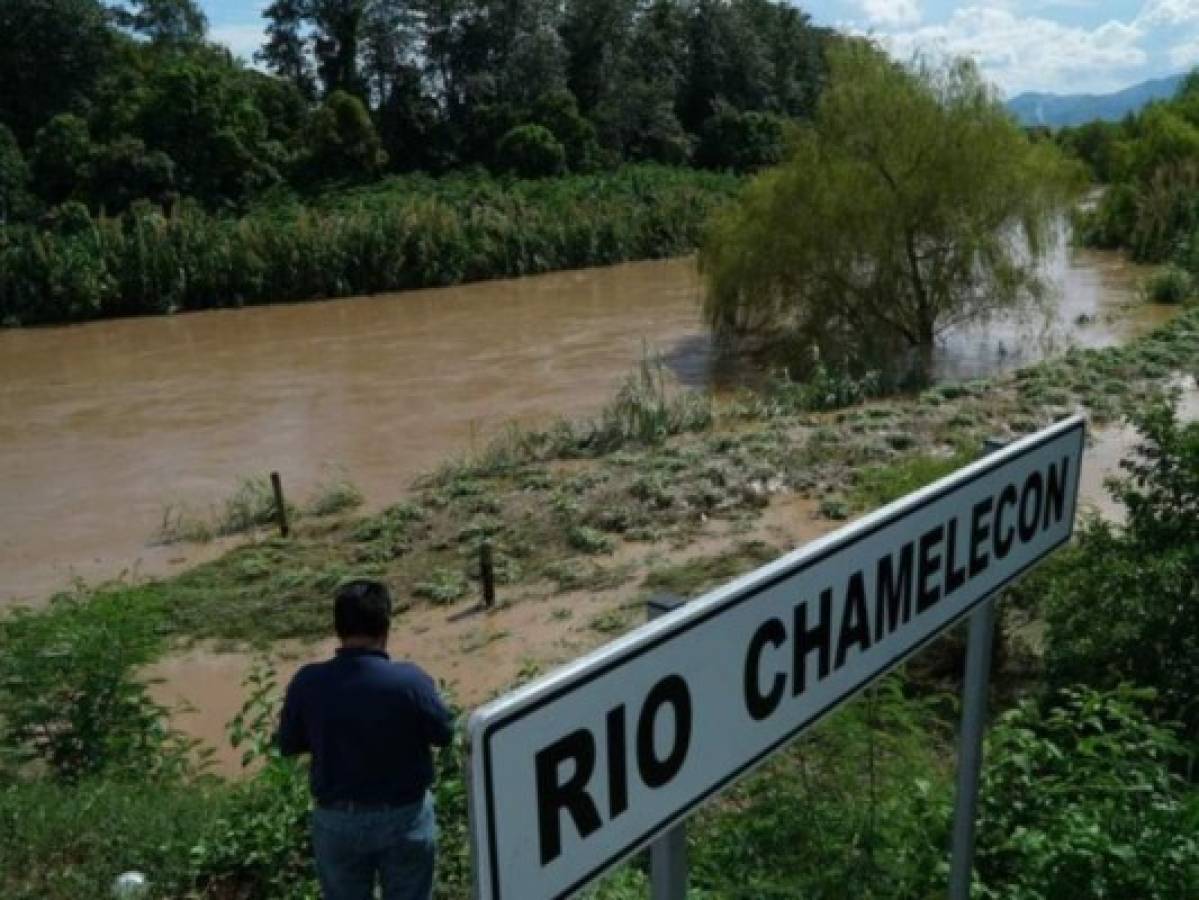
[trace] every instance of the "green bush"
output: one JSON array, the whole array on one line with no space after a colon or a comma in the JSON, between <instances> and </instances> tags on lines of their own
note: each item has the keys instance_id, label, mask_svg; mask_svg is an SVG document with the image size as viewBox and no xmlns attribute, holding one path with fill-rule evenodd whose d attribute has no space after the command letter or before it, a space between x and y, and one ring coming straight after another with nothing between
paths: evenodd
<instances>
[{"instance_id":1,"label":"green bush","mask_svg":"<svg viewBox=\"0 0 1199 900\"><path fill-rule=\"evenodd\" d=\"M1000 716L988 739L980 798L979 829L977 836L975 895L996 900L1086 896L1128 900L1173 900L1194 895L1199 882L1199 799L1169 768L1183 755L1182 745L1170 729L1154 724L1145 710L1153 692L1121 687L1107 693L1088 688L1070 688L1043 705L1030 700Z\"/></svg>"},{"instance_id":2,"label":"green bush","mask_svg":"<svg viewBox=\"0 0 1199 900\"><path fill-rule=\"evenodd\" d=\"M1190 274L1181 267L1170 265L1156 272L1148 278L1144 286L1144 292L1150 302L1162 304L1181 304L1190 299L1194 292L1194 283Z\"/></svg>"},{"instance_id":3,"label":"green bush","mask_svg":"<svg viewBox=\"0 0 1199 900\"><path fill-rule=\"evenodd\" d=\"M536 125L521 125L510 130L501 137L496 148L496 158L501 169L525 178L541 178L559 174L564 170L566 156L564 147L547 127Z\"/></svg>"},{"instance_id":4,"label":"green bush","mask_svg":"<svg viewBox=\"0 0 1199 900\"><path fill-rule=\"evenodd\" d=\"M190 770L192 745L168 727L168 710L150 699L147 685L137 677L137 670L161 651L162 608L151 593L137 588L103 590L89 597L69 593L54 597L48 610L37 612L20 609L0 621L0 768L22 773L34 764L60 780L73 781L96 776L172 779Z\"/></svg>"},{"instance_id":5,"label":"green bush","mask_svg":"<svg viewBox=\"0 0 1199 900\"><path fill-rule=\"evenodd\" d=\"M771 113L740 111L726 104L720 104L714 114L705 121L695 155L697 165L715 169L728 169L744 173L777 164L784 158L787 147L787 127L785 119Z\"/></svg>"},{"instance_id":6,"label":"green bush","mask_svg":"<svg viewBox=\"0 0 1199 900\"><path fill-rule=\"evenodd\" d=\"M1042 594L1048 628L1046 658L1049 682L1061 686L1079 683L1110 689L1125 681L1156 689L1158 710L1167 719L1179 721L1188 740L1199 738L1199 585L1199 423L1179 424L1172 408L1161 402L1150 406L1137 420L1144 440L1137 458L1121 463L1129 476L1110 487L1127 512L1127 522L1121 527L1096 518L1083 526L1076 546L1052 564L1036 580L1033 592Z\"/></svg>"}]
</instances>

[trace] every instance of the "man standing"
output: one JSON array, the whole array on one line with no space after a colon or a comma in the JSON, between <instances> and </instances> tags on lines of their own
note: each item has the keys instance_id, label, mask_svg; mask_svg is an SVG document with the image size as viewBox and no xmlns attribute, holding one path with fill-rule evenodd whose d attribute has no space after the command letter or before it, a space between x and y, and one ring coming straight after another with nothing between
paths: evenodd
<instances>
[{"instance_id":1,"label":"man standing","mask_svg":"<svg viewBox=\"0 0 1199 900\"><path fill-rule=\"evenodd\" d=\"M431 787L434 777L431 745L446 746L452 738L452 716L437 694L431 678L413 663L391 663L386 651L392 608L390 593L381 582L363 579L350 582L336 591L334 617L340 644L333 659L301 667L287 689L277 741L284 756L311 752L310 784L316 807L313 814L313 842L317 873L325 900L371 900L378 877L384 900L428 900L432 893L436 834Z\"/></svg>"}]
</instances>

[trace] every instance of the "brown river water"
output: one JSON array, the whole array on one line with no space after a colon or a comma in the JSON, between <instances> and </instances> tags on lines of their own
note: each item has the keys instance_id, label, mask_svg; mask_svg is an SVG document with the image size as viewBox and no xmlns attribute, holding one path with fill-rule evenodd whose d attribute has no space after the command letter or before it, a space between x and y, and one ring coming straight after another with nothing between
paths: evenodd
<instances>
[{"instance_id":1,"label":"brown river water","mask_svg":"<svg viewBox=\"0 0 1199 900\"><path fill-rule=\"evenodd\" d=\"M397 499L412 479L447 457L475 447L504 423L592 413L604 403L647 348L661 355L681 383L702 388L713 382L715 357L699 316L700 284L692 260L671 260L368 298L99 323L72 327L0 332L0 602L41 599L77 578L93 581L125 574L162 575L220 552L222 545L161 547L150 544L168 502L202 510L228 496L239 476L279 469L292 496L301 498L331 462L342 467L374 506ZM940 378L969 378L1022 365L1072 345L1095 346L1124 340L1164 322L1170 312L1138 302L1137 286L1144 273L1110 255L1062 248L1049 263L1060 301L1051 317L999 321L949 334L935 357ZM566 609L516 603L502 620L445 623L443 610L414 610L391 649L454 681L466 703L481 700L496 680L460 669L462 643L487 643L490 630L523 637L493 644L497 672L515 673L547 627L558 645ZM249 658L199 648L156 665L162 699L193 706L180 722L188 731L219 747L224 726L244 696L240 684ZM1125 434L1096 458L1087 495L1101 494L1099 483L1128 439ZM796 545L814 537L812 517L780 510ZM226 772L237 768L227 747L217 758ZM292 649L308 659L327 647Z\"/></svg>"},{"instance_id":2,"label":"brown river water","mask_svg":"<svg viewBox=\"0 0 1199 900\"><path fill-rule=\"evenodd\" d=\"M290 494L299 500L334 463L362 488L372 505L396 499L414 477L448 456L477 445L503 423L591 413L604 403L647 348L662 355L680 381L694 387L711 383L714 356L699 315L700 282L691 260L670 260L365 298L0 332L0 602L38 600L78 579L94 581L125 574L160 575L219 552L221 547L153 546L151 540L169 503L203 511L230 494L240 476L278 469ZM1161 322L1168 312L1135 302L1140 273L1114 256L1061 247L1049 264L1061 298L1052 318L994 322L948 335L935 362L941 377L972 377L1027 363L1073 343L1092 346L1121 340Z\"/></svg>"}]
</instances>

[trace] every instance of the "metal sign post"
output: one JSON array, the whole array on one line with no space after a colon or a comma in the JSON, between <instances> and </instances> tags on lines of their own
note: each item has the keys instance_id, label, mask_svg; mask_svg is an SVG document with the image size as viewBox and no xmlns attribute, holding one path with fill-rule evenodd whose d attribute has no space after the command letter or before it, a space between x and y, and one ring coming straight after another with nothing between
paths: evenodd
<instances>
[{"instance_id":1,"label":"metal sign post","mask_svg":"<svg viewBox=\"0 0 1199 900\"><path fill-rule=\"evenodd\" d=\"M688 887L688 872L686 822L680 822L652 843L649 848L650 864L651 900L685 900ZM670 594L659 594L647 601L647 620L652 620L682 607L686 602L685 598Z\"/></svg>"},{"instance_id":2,"label":"metal sign post","mask_svg":"<svg viewBox=\"0 0 1199 900\"><path fill-rule=\"evenodd\" d=\"M482 900L554 900L571 896L630 855L653 845L655 900L678 900L686 884L685 839L680 826L692 812L942 633L986 606L997 592L1069 540L1073 531L1084 438L1084 421L1076 416L1015 443L642 626L609 644L484 706L471 715L469 794L476 897ZM977 738L983 720L989 627L982 617L974 630L966 701L973 724L965 730Z\"/></svg>"},{"instance_id":3,"label":"metal sign post","mask_svg":"<svg viewBox=\"0 0 1199 900\"><path fill-rule=\"evenodd\" d=\"M957 776L957 786L953 827L950 872L950 900L968 900L972 877L979 780L981 775L982 755L996 614L996 600L992 597L979 606L971 615L969 623ZM1006 443L989 439L984 446L984 455L1000 451Z\"/></svg>"}]
</instances>

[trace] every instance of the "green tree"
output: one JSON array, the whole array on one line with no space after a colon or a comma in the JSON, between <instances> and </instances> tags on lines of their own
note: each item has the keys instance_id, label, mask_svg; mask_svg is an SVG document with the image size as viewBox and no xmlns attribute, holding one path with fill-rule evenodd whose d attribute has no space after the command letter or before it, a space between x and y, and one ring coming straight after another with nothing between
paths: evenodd
<instances>
[{"instance_id":1,"label":"green tree","mask_svg":"<svg viewBox=\"0 0 1199 900\"><path fill-rule=\"evenodd\" d=\"M505 170L525 178L535 178L560 174L565 166L565 151L562 145L548 129L539 125L524 125L514 128L503 136L498 144L496 154L498 165Z\"/></svg>"},{"instance_id":2,"label":"green tree","mask_svg":"<svg viewBox=\"0 0 1199 900\"><path fill-rule=\"evenodd\" d=\"M1037 264L1052 239L1054 221L1073 196L1080 176L1051 144L1031 145L969 61L958 61L936 68L920 61L909 69L894 63L870 44L853 40L830 51L831 79L812 126L800 130L787 162L755 179L736 206L720 216L700 256L707 283L705 315L715 330L735 334L750 330L796 334L819 347L859 346L872 335L893 335L911 347L928 348L947 327L1040 298L1044 291Z\"/></svg>"},{"instance_id":3,"label":"green tree","mask_svg":"<svg viewBox=\"0 0 1199 900\"><path fill-rule=\"evenodd\" d=\"M107 26L105 10L97 0L0 0L0 121L9 127L23 147L27 147L39 128L57 114L67 112L84 112L112 48L112 36Z\"/></svg>"},{"instance_id":4,"label":"green tree","mask_svg":"<svg viewBox=\"0 0 1199 900\"><path fill-rule=\"evenodd\" d=\"M175 164L168 155L160 151L148 151L141 139L125 136L95 150L92 163L92 184L90 195L93 202L110 214L124 212L135 200L148 199L160 205L167 205L175 185Z\"/></svg>"},{"instance_id":5,"label":"green tree","mask_svg":"<svg viewBox=\"0 0 1199 900\"><path fill-rule=\"evenodd\" d=\"M11 131L0 123L0 226L7 224L10 219L20 217L26 210L30 202L30 197L28 191L30 175L29 168Z\"/></svg>"},{"instance_id":6,"label":"green tree","mask_svg":"<svg viewBox=\"0 0 1199 900\"><path fill-rule=\"evenodd\" d=\"M342 91L334 91L313 116L309 128L310 172L316 178L352 178L372 175L386 165L387 157L366 108L358 98Z\"/></svg>"},{"instance_id":7,"label":"green tree","mask_svg":"<svg viewBox=\"0 0 1199 900\"><path fill-rule=\"evenodd\" d=\"M267 39L263 46L255 55L256 59L277 75L291 82L305 97L312 99L316 93L315 75L309 57L309 42L304 30L308 7L306 0L274 0L262 13L268 21L266 28Z\"/></svg>"},{"instance_id":8,"label":"green tree","mask_svg":"<svg viewBox=\"0 0 1199 900\"><path fill-rule=\"evenodd\" d=\"M54 117L36 134L32 156L32 170L39 193L52 205L68 199L85 197L90 183L93 148L87 122L73 114L65 113Z\"/></svg>"},{"instance_id":9,"label":"green tree","mask_svg":"<svg viewBox=\"0 0 1199 900\"><path fill-rule=\"evenodd\" d=\"M547 128L563 147L567 166L574 171L586 171L596 164L599 154L596 131L592 123L580 115L575 97L569 90L561 89L542 93L532 105L529 117L532 122Z\"/></svg>"},{"instance_id":10,"label":"green tree","mask_svg":"<svg viewBox=\"0 0 1199 900\"><path fill-rule=\"evenodd\" d=\"M221 54L194 53L164 61L152 70L138 114L137 130L148 147L166 154L175 164L175 177L181 191L211 204L235 203L279 181L286 156L278 140L272 138L266 117L259 105L263 93L257 88L261 75L243 70Z\"/></svg>"},{"instance_id":11,"label":"green tree","mask_svg":"<svg viewBox=\"0 0 1199 900\"><path fill-rule=\"evenodd\" d=\"M638 161L646 160L677 164L685 163L691 155L691 138L684 130L677 114L677 100L682 88L686 63L686 20L682 8L672 0L653 0L637 17L620 73L618 90L594 112L602 143L627 159Z\"/></svg>"},{"instance_id":12,"label":"green tree","mask_svg":"<svg viewBox=\"0 0 1199 900\"><path fill-rule=\"evenodd\" d=\"M113 16L121 26L146 37L155 44L177 47L200 44L205 38L208 25L207 18L193 0L129 0L128 8L118 8Z\"/></svg>"},{"instance_id":13,"label":"green tree","mask_svg":"<svg viewBox=\"0 0 1199 900\"><path fill-rule=\"evenodd\" d=\"M625 58L632 29L635 0L567 0L560 31L567 56L567 86L576 99L579 109L585 114L589 114L619 91L618 77Z\"/></svg>"},{"instance_id":14,"label":"green tree","mask_svg":"<svg viewBox=\"0 0 1199 900\"><path fill-rule=\"evenodd\" d=\"M739 111L726 103L719 102L712 116L704 123L696 153L696 163L705 167L746 172L777 164L783 159L787 146L787 121L780 116L769 113Z\"/></svg>"}]
</instances>

